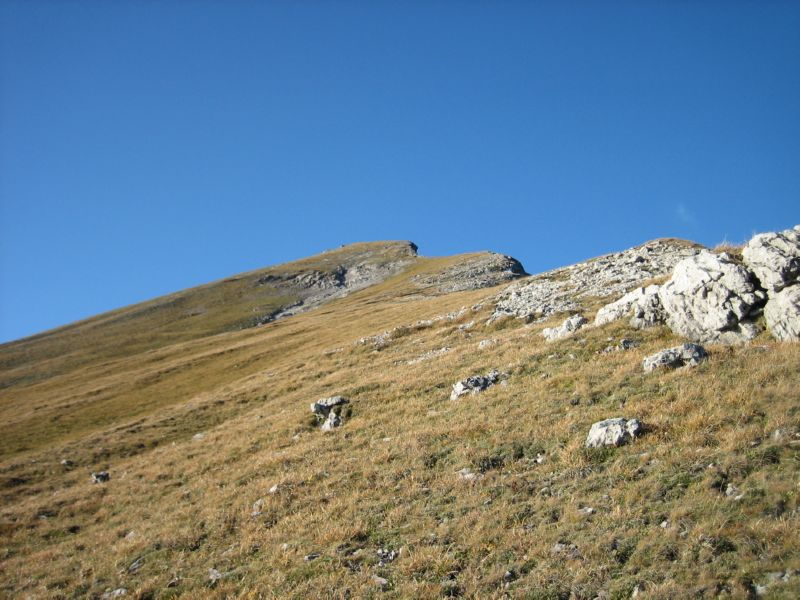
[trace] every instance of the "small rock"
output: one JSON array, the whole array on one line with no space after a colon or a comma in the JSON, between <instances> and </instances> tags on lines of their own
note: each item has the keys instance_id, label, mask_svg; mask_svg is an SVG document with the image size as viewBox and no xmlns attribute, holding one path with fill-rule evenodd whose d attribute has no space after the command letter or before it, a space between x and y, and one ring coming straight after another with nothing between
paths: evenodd
<instances>
[{"instance_id":1,"label":"small rock","mask_svg":"<svg viewBox=\"0 0 800 600\"><path fill-rule=\"evenodd\" d=\"M106 471L101 471L94 473L96 472L91 473L91 479L93 483L104 483L110 481L110 474Z\"/></svg>"},{"instance_id":2,"label":"small rock","mask_svg":"<svg viewBox=\"0 0 800 600\"><path fill-rule=\"evenodd\" d=\"M504 573L503 580L505 583L509 583L517 579L517 577L516 573L512 570L508 570Z\"/></svg>"},{"instance_id":3,"label":"small rock","mask_svg":"<svg viewBox=\"0 0 800 600\"><path fill-rule=\"evenodd\" d=\"M260 516L262 514L262 510L264 505L264 499L257 499L252 506L251 516L256 517Z\"/></svg>"},{"instance_id":4,"label":"small rock","mask_svg":"<svg viewBox=\"0 0 800 600\"><path fill-rule=\"evenodd\" d=\"M475 473L468 468L464 468L457 472L459 477L462 481L463 480L471 482L476 480L480 475Z\"/></svg>"},{"instance_id":5,"label":"small rock","mask_svg":"<svg viewBox=\"0 0 800 600\"><path fill-rule=\"evenodd\" d=\"M595 514L596 510L592 507L583 507L578 510L579 513L583 515L588 516Z\"/></svg>"},{"instance_id":6,"label":"small rock","mask_svg":"<svg viewBox=\"0 0 800 600\"><path fill-rule=\"evenodd\" d=\"M68 469L73 467L74 466L74 462L72 460L68 459L62 459L59 464Z\"/></svg>"},{"instance_id":7,"label":"small rock","mask_svg":"<svg viewBox=\"0 0 800 600\"><path fill-rule=\"evenodd\" d=\"M559 327L553 328L545 328L542 332L542 336L548 341L553 341L570 336L584 326L588 321L583 315L577 314L566 319Z\"/></svg>"},{"instance_id":8,"label":"small rock","mask_svg":"<svg viewBox=\"0 0 800 600\"><path fill-rule=\"evenodd\" d=\"M205 434L201 432L199 433L197 433L192 436L192 440L197 441L203 440L205 436Z\"/></svg>"},{"instance_id":9,"label":"small rock","mask_svg":"<svg viewBox=\"0 0 800 600\"><path fill-rule=\"evenodd\" d=\"M399 556L399 551L385 549L381 548L376 553L379 559L379 566L385 566L387 563L392 562Z\"/></svg>"},{"instance_id":10,"label":"small rock","mask_svg":"<svg viewBox=\"0 0 800 600\"><path fill-rule=\"evenodd\" d=\"M497 370L493 370L485 375L476 375L460 381L453 385L450 400L456 400L461 396L470 393L475 394L484 390L498 382L500 378L500 374Z\"/></svg>"},{"instance_id":11,"label":"small rock","mask_svg":"<svg viewBox=\"0 0 800 600\"><path fill-rule=\"evenodd\" d=\"M129 541L134 539L138 536L137 535L135 530L131 530L125 535L125 539Z\"/></svg>"},{"instance_id":12,"label":"small rock","mask_svg":"<svg viewBox=\"0 0 800 600\"><path fill-rule=\"evenodd\" d=\"M311 553L309 554L304 556L304 561L309 562L315 560L321 556L321 554L319 553Z\"/></svg>"},{"instance_id":13,"label":"small rock","mask_svg":"<svg viewBox=\"0 0 800 600\"><path fill-rule=\"evenodd\" d=\"M217 570L213 568L209 568L208 572L210 584L213 586L220 580L225 576Z\"/></svg>"},{"instance_id":14,"label":"small rock","mask_svg":"<svg viewBox=\"0 0 800 600\"><path fill-rule=\"evenodd\" d=\"M278 492L280 488L279 484L273 484L268 491L269 494L274 494Z\"/></svg>"},{"instance_id":15,"label":"small rock","mask_svg":"<svg viewBox=\"0 0 800 600\"><path fill-rule=\"evenodd\" d=\"M551 553L555 555L562 555L568 558L578 558L579 556L578 547L574 544L561 542L557 542L551 549Z\"/></svg>"},{"instance_id":16,"label":"small rock","mask_svg":"<svg viewBox=\"0 0 800 600\"><path fill-rule=\"evenodd\" d=\"M388 580L382 577L373 574L372 578L373 582L377 585L382 588L386 588L389 584Z\"/></svg>"},{"instance_id":17,"label":"small rock","mask_svg":"<svg viewBox=\"0 0 800 600\"><path fill-rule=\"evenodd\" d=\"M708 355L705 349L701 345L690 343L686 343L681 346L665 349L645 358L642 364L644 372L651 372L661 367L672 368L677 368L686 366L693 367L708 359Z\"/></svg>"},{"instance_id":18,"label":"small rock","mask_svg":"<svg viewBox=\"0 0 800 600\"><path fill-rule=\"evenodd\" d=\"M126 588L117 588L112 591L104 593L101 597L104 600L110 600L110 599L122 597L127 595L128 591Z\"/></svg>"},{"instance_id":19,"label":"small rock","mask_svg":"<svg viewBox=\"0 0 800 600\"><path fill-rule=\"evenodd\" d=\"M143 557L138 557L126 568L127 572L131 574L135 573L143 566L144 562Z\"/></svg>"},{"instance_id":20,"label":"small rock","mask_svg":"<svg viewBox=\"0 0 800 600\"><path fill-rule=\"evenodd\" d=\"M612 418L592 424L585 443L586 448L597 448L607 446L620 446L626 444L643 433L644 428L640 421L636 419L628 420L624 418Z\"/></svg>"},{"instance_id":21,"label":"small rock","mask_svg":"<svg viewBox=\"0 0 800 600\"><path fill-rule=\"evenodd\" d=\"M496 340L492 339L485 339L480 341L478 345L478 349L481 350L488 348L492 346L496 343Z\"/></svg>"},{"instance_id":22,"label":"small rock","mask_svg":"<svg viewBox=\"0 0 800 600\"><path fill-rule=\"evenodd\" d=\"M737 501L742 499L744 495L740 491L737 487L732 484L728 484L725 490L726 497L730 498Z\"/></svg>"},{"instance_id":23,"label":"small rock","mask_svg":"<svg viewBox=\"0 0 800 600\"><path fill-rule=\"evenodd\" d=\"M341 396L332 396L334 397L325 398L318 400L310 405L311 410L316 416L318 421L322 422L321 429L324 431L329 431L341 425L343 421L341 414L342 406L348 404L349 400Z\"/></svg>"},{"instance_id":24,"label":"small rock","mask_svg":"<svg viewBox=\"0 0 800 600\"><path fill-rule=\"evenodd\" d=\"M663 529L668 529L670 525L670 523L668 519L664 519L660 524L660 527Z\"/></svg>"}]
</instances>

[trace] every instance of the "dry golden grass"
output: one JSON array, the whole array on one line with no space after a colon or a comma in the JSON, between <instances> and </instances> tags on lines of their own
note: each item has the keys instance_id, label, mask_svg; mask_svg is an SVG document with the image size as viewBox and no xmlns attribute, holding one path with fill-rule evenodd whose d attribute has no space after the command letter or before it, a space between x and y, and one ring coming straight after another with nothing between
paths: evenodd
<instances>
[{"instance_id":1,"label":"dry golden grass","mask_svg":"<svg viewBox=\"0 0 800 600\"><path fill-rule=\"evenodd\" d=\"M539 332L564 317L528 326L513 320L485 325L491 307L472 309L498 289L426 297L412 282L413 275L442 270L461 257L419 260L404 274L305 314L257 328L187 338L139 352L121 349L115 358L75 356L48 375L5 348L37 383L12 383L3 390L2 510L0 514L0 593L12 597L61 598L96 597L119 587L140 598L442 598L592 598L603 592L610 598L627 598L638 585L648 598L749 597L767 573L800 567L798 527L800 346L761 339L741 348L711 347L711 361L689 371L643 374L640 361L648 354L680 341L663 328L634 332L623 323L583 330L568 340L546 344ZM590 423L613 416L639 417L650 427L647 435L627 447L589 452L582 446ZM345 426L327 435L311 419L309 402L339 392L352 400ZM455 380L493 368L507 372L507 383L452 403L448 395ZM600 353L610 342L626 335L642 344L629 352ZM381 350L357 340L396 328L395 336ZM800 578L770 588L771 597L797 597ZM89 472L108 468L111 482L93 486ZM461 480L456 473L466 466L481 475L474 483ZM452 350L412 365L408 361L445 346ZM380 549L401 551L396 560L380 565ZM455 320L418 323L467 307ZM576 545L575 553L552 553L556 542ZM729 483L744 495L738 502L724 495ZM497 343L478 351L479 340L491 338ZM209 568L225 575L212 586ZM76 463L70 470L58 464L63 457ZM258 517L251 514L258 499L264 500ZM585 517L578 509L588 506L597 512ZM587 317L602 303L587 304ZM47 348L27 349L39 357ZM372 576L388 580L382 588Z\"/></svg>"}]
</instances>

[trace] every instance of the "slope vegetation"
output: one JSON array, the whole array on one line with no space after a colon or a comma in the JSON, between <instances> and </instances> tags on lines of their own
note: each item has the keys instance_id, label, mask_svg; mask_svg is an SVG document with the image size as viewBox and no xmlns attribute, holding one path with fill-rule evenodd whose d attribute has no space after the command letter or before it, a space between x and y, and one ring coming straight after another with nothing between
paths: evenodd
<instances>
[{"instance_id":1,"label":"slope vegetation","mask_svg":"<svg viewBox=\"0 0 800 600\"><path fill-rule=\"evenodd\" d=\"M1 347L3 436L0 448L0 595L40 598L107 597L114 593L143 598L443 598L630 598L797 596L800 585L800 540L797 535L800 474L800 346L761 336L741 347L708 346L710 360L691 370L643 372L642 358L681 341L664 326L637 331L622 321L583 329L561 341L545 342L542 329L561 323L565 315L529 304L580 272L596 277L596 261L506 285L522 269L484 253L443 258L417 258L406 243L357 248L358 259L345 265L352 248L201 287ZM588 450L583 444L591 423L616 416L642 419L648 431L628 446ZM374 264L370 285L313 301L298 281L345 281L355 264ZM341 427L323 433L308 404L337 393L349 398ZM452 383L496 368L502 381L482 392L450 400ZM568 300L590 318L610 299L584 294ZM488 261L500 265L468 285L446 281ZM252 316L278 315L301 299L314 309L257 325ZM643 285L663 275L650 269L625 285ZM639 345L628 350L606 352L624 337ZM110 481L93 484L89 473L108 470Z\"/></svg>"}]
</instances>

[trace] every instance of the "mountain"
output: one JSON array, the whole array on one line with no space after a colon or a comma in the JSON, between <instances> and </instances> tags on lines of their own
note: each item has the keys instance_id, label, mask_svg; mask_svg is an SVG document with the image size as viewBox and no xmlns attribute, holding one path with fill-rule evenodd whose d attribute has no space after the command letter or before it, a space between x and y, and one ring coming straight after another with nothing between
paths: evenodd
<instances>
[{"instance_id":1,"label":"mountain","mask_svg":"<svg viewBox=\"0 0 800 600\"><path fill-rule=\"evenodd\" d=\"M230 277L0 346L0 574L0 596L38 598L99 597L477 598L796 597L800 588L798 485L800 478L800 351L796 339L800 242L796 229L755 238L746 247L709 250L685 240L665 239L530 277L516 259L487 251L440 258L421 257L411 242L377 242L349 245L298 261Z\"/></svg>"}]
</instances>

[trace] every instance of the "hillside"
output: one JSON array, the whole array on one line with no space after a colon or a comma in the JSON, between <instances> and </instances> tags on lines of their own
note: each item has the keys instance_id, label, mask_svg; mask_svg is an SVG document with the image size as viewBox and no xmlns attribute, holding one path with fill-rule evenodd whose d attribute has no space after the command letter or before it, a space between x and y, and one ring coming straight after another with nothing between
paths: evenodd
<instances>
[{"instance_id":1,"label":"hillside","mask_svg":"<svg viewBox=\"0 0 800 600\"><path fill-rule=\"evenodd\" d=\"M426 259L408 241L351 245L300 261L255 271L116 311L0 347L0 495L0 594L10 597L269 598L557 598L796 597L800 591L799 491L800 487L800 346L774 339L773 300L797 289L791 269L770 289L765 271L721 300L732 314L704 344L709 356L693 368L643 370L643 358L691 339L670 311L676 297L674 271L717 260L727 283L743 263L741 250L711 254L692 243L671 238L531 277L513 259L488 252ZM644 431L620 447L585 448L591 424L613 417L641 420ZM339 426L323 432L309 404L338 394L346 398ZM451 398L453 383L497 369L482 391ZM651 291L647 303L636 300L609 310L609 304L638 289ZM559 328L570 314L594 321L598 322ZM110 480L93 484L91 474L107 470Z\"/></svg>"}]
</instances>

